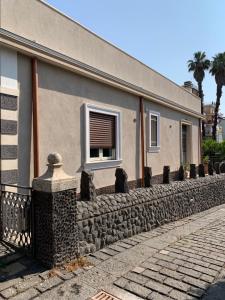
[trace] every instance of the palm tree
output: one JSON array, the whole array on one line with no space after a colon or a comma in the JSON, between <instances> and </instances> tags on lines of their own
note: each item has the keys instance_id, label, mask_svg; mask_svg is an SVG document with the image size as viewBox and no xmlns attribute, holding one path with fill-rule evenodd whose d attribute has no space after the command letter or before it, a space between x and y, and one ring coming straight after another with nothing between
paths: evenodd
<instances>
[{"instance_id":1,"label":"palm tree","mask_svg":"<svg viewBox=\"0 0 225 300\"><path fill-rule=\"evenodd\" d=\"M213 60L211 64L210 73L213 75L211 76L215 76L215 80L217 85L216 102L214 117L213 131L212 136L213 134L213 139L216 140L216 132L218 119L218 115L220 103L220 101L222 94L222 88L224 84L225 86L225 52L217 54L214 58L213 56Z\"/></svg>"},{"instance_id":2,"label":"palm tree","mask_svg":"<svg viewBox=\"0 0 225 300\"><path fill-rule=\"evenodd\" d=\"M205 70L208 70L210 66L210 60L207 59L206 56L205 52L204 52L199 51L194 53L193 60L189 60L188 63L188 70L189 72L193 72L193 75L198 85L198 88L199 96L201 100L201 112L203 115L204 105L204 95L202 87L202 83L205 76ZM203 138L205 135L205 129L204 122L202 122L202 130Z\"/></svg>"}]
</instances>

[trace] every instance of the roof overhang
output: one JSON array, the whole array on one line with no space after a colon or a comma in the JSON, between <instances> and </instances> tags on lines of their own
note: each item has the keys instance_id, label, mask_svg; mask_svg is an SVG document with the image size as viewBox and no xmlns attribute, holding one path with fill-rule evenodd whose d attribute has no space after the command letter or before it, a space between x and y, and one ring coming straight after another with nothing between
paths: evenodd
<instances>
[{"instance_id":1,"label":"roof overhang","mask_svg":"<svg viewBox=\"0 0 225 300\"><path fill-rule=\"evenodd\" d=\"M150 92L140 87L118 78L84 63L44 46L8 31L0 27L0 42L6 46L11 47L29 56L33 57L37 57L39 59L58 66L71 71L104 83L143 98L150 101L154 102L172 109L200 119L204 119L203 115L193 110L187 108L169 99L160 96Z\"/></svg>"}]
</instances>

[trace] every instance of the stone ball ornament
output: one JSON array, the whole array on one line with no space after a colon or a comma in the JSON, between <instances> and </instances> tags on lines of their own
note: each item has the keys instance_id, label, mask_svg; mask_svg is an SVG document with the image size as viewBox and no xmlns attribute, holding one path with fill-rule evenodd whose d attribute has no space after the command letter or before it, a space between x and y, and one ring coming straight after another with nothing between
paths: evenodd
<instances>
[{"instance_id":1,"label":"stone ball ornament","mask_svg":"<svg viewBox=\"0 0 225 300\"><path fill-rule=\"evenodd\" d=\"M62 157L59 153L55 152L49 154L47 159L48 161L48 163L49 165L62 164Z\"/></svg>"}]
</instances>

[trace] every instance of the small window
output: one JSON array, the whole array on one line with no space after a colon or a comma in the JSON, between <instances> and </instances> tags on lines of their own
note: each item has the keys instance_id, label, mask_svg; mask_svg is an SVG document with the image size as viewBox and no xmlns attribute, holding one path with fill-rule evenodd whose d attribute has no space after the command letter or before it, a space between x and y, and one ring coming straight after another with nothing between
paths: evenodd
<instances>
[{"instance_id":1,"label":"small window","mask_svg":"<svg viewBox=\"0 0 225 300\"><path fill-rule=\"evenodd\" d=\"M154 152L155 152L159 151L160 147L160 114L156 112L149 112L149 147L149 151Z\"/></svg>"},{"instance_id":2,"label":"small window","mask_svg":"<svg viewBox=\"0 0 225 300\"><path fill-rule=\"evenodd\" d=\"M121 134L120 123L120 112L116 112L112 110L104 109L100 108L90 105L86 105L86 163L85 161L86 166L97 168L107 166L107 167L116 166L121 162L121 157L120 138Z\"/></svg>"}]
</instances>

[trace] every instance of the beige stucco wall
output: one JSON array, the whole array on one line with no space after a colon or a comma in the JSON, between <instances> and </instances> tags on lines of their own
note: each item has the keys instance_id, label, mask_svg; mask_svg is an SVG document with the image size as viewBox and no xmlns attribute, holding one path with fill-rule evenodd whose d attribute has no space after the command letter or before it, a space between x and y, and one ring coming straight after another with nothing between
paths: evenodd
<instances>
[{"instance_id":1,"label":"beige stucco wall","mask_svg":"<svg viewBox=\"0 0 225 300\"><path fill-rule=\"evenodd\" d=\"M83 168L85 149L85 133L84 104L93 104L102 108L108 108L120 111L122 115L122 166L127 172L130 180L140 178L140 156L139 101L138 97L75 74L40 61L38 65L39 79L39 114L40 136L40 164L41 168L40 173L44 172L46 168L46 157L51 152L59 152L63 157L65 170L68 174L80 177L80 172ZM146 164L153 167L153 175L161 174L164 165L170 165L172 171L178 169L180 162L180 120L187 119L193 123L192 129L193 149L193 162L198 164L198 120L145 100L145 130L146 150L148 145L147 124L147 117L149 109L160 112L161 116L161 148L159 153L150 153L146 152ZM26 184L27 177L29 172L31 179L33 174L32 167L32 145L30 145L31 129L31 80L30 59L22 55L18 55L18 78L20 90L19 127L19 174L21 174L21 183ZM115 168L100 170L95 170L95 175L94 180L97 188L114 184L115 176L114 178Z\"/></svg>"},{"instance_id":2,"label":"beige stucco wall","mask_svg":"<svg viewBox=\"0 0 225 300\"><path fill-rule=\"evenodd\" d=\"M192 159L188 162L198 164L199 162L199 134L198 119L191 117L156 104L151 102L145 102L145 112L146 110L145 126L147 129L148 119L148 111L151 110L160 113L160 148L159 152L153 153L148 151L149 142L149 138L146 129L145 133L147 134L145 139L146 141L147 151L146 155L147 165L152 167L153 174L158 174L162 173L164 165L169 165L172 171L178 170L181 162L181 121L187 122L191 127L191 131L192 135L190 143L190 152Z\"/></svg>"},{"instance_id":3,"label":"beige stucco wall","mask_svg":"<svg viewBox=\"0 0 225 300\"><path fill-rule=\"evenodd\" d=\"M84 63L110 74L144 89L150 92L182 105L187 108L200 113L200 100L182 88L120 50L90 32L78 24L74 22L38 0L1 0L1 27L33 41L67 55Z\"/></svg>"},{"instance_id":4,"label":"beige stucco wall","mask_svg":"<svg viewBox=\"0 0 225 300\"><path fill-rule=\"evenodd\" d=\"M46 158L49 153L55 151L61 153L64 159L64 167L66 172L72 175L81 171L84 163L85 145L85 136L84 103L94 104L103 108L110 108L122 112L122 127L124 133L122 137L123 160L122 165L126 170L130 176L130 180L140 177L139 172L139 141L139 136L137 136L138 116L138 112L139 104L136 97L96 82L52 66L44 63L40 63L38 68L39 72L39 105L40 127L40 139L41 151L40 155L41 167L41 172L44 172ZM100 170L95 170L95 182L97 187L109 185L114 183L114 176L115 168ZM137 118L137 122L133 121Z\"/></svg>"}]
</instances>

